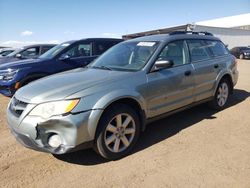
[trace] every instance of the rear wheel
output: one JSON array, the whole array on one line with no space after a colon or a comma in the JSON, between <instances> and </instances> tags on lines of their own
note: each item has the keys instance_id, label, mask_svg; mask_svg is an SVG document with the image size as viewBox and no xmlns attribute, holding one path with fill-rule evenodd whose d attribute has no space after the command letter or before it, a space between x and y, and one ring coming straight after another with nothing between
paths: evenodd
<instances>
[{"instance_id":1,"label":"rear wheel","mask_svg":"<svg viewBox=\"0 0 250 188\"><path fill-rule=\"evenodd\" d=\"M214 98L210 103L210 106L215 109L219 110L223 109L226 105L228 101L230 90L230 85L228 80L226 79L222 79L219 84L216 91Z\"/></svg>"},{"instance_id":2,"label":"rear wheel","mask_svg":"<svg viewBox=\"0 0 250 188\"><path fill-rule=\"evenodd\" d=\"M135 144L139 136L140 130L140 123L139 118L136 112L129 106L122 104L118 104L120 105L115 105L108 109L104 114L99 122L95 148L98 153L105 158L112 160L118 159L128 154L131 150Z\"/></svg>"}]
</instances>

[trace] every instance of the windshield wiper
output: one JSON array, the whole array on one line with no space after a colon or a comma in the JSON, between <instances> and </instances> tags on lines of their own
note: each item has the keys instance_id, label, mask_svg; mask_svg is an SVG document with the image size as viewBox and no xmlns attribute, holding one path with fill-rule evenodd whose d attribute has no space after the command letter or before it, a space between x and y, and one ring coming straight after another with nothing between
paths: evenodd
<instances>
[{"instance_id":1,"label":"windshield wiper","mask_svg":"<svg viewBox=\"0 0 250 188\"><path fill-rule=\"evenodd\" d=\"M88 66L91 68L98 69L111 70L112 70L112 69L106 66L102 65L103 66Z\"/></svg>"}]
</instances>

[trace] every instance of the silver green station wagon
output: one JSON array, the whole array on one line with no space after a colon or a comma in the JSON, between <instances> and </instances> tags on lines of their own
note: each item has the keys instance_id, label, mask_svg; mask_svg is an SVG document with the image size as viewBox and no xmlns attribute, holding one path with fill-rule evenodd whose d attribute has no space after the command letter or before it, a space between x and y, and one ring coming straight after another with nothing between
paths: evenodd
<instances>
[{"instance_id":1,"label":"silver green station wagon","mask_svg":"<svg viewBox=\"0 0 250 188\"><path fill-rule=\"evenodd\" d=\"M112 160L118 159L127 155L135 145L141 132L145 129L146 124L152 121L203 102L207 102L214 108L221 111L226 105L238 78L237 63L235 57L231 55L223 43L211 34L204 32L176 32L168 34L155 35L137 38L120 43L107 51L87 67L57 74L35 81L18 90L9 103L7 111L8 125L16 139L23 145L32 149L57 154L62 154L92 146L102 157Z\"/></svg>"}]
</instances>

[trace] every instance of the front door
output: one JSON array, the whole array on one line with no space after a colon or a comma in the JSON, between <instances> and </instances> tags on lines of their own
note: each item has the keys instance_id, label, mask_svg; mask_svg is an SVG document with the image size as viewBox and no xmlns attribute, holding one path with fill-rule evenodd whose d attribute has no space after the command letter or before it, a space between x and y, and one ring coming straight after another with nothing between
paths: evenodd
<instances>
[{"instance_id":1,"label":"front door","mask_svg":"<svg viewBox=\"0 0 250 188\"><path fill-rule=\"evenodd\" d=\"M172 67L154 72L152 72L147 75L148 83L148 87L147 101L148 107L149 117L153 117L179 108L187 105L193 102L194 78L194 70L193 66L189 61L189 55L186 42L181 40L168 43L161 52L157 60L166 60L173 61L174 65Z\"/></svg>"},{"instance_id":2,"label":"front door","mask_svg":"<svg viewBox=\"0 0 250 188\"><path fill-rule=\"evenodd\" d=\"M92 43L90 42L83 42L75 44L71 47L64 53L58 58L57 63L57 69L56 67L57 72L59 72L73 69L77 68L84 67L93 61L97 56L93 55L92 52ZM59 59L62 57L66 57L67 55L67 58L63 59Z\"/></svg>"}]
</instances>

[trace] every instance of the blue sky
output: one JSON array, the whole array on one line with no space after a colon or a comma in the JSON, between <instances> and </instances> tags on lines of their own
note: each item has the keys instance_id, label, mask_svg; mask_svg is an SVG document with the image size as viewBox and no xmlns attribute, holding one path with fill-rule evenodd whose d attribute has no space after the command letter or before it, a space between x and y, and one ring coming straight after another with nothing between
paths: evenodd
<instances>
[{"instance_id":1,"label":"blue sky","mask_svg":"<svg viewBox=\"0 0 250 188\"><path fill-rule=\"evenodd\" d=\"M90 1L80 0L0 0L0 45L21 45L33 42L61 42L73 39L78 39L88 37L119 37L124 34L137 32L154 29L162 28L175 25L189 23L228 16L231 16L250 12L250 0L239 0L235 1L223 0L196 1L192 0L187 1L181 0L168 1L164 0L157 0L153 1L147 0L101 0L97 1L95 0Z\"/></svg>"}]
</instances>

